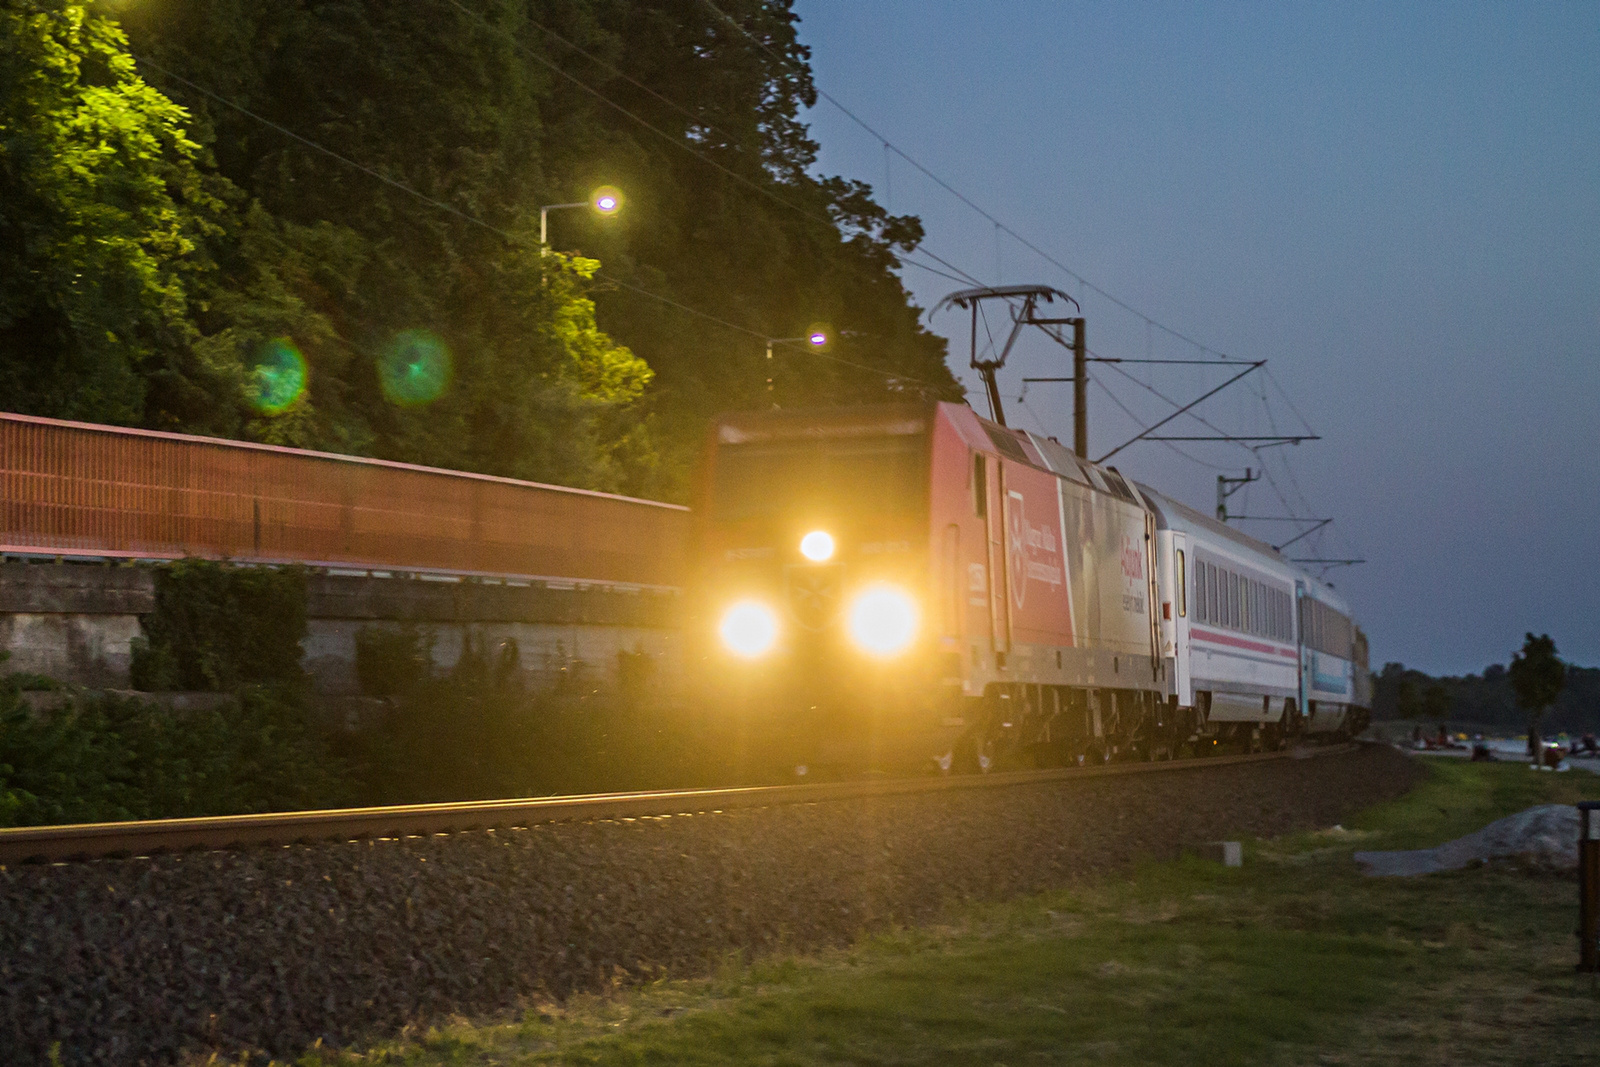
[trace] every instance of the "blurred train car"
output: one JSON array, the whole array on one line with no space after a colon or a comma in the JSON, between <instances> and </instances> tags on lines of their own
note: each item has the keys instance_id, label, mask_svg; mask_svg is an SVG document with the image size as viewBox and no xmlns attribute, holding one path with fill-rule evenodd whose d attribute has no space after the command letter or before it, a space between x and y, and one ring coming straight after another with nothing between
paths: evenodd
<instances>
[{"instance_id":1,"label":"blurred train car","mask_svg":"<svg viewBox=\"0 0 1600 1067\"><path fill-rule=\"evenodd\" d=\"M1338 733L1362 724L1364 645L1335 593L1266 546L1044 439L982 419L965 405L942 404L727 415L712 428L697 487L688 640L709 700L741 722L748 760L802 766L902 769L930 760L947 769L1164 757L1229 741L1255 748L1303 732Z\"/></svg>"}]
</instances>

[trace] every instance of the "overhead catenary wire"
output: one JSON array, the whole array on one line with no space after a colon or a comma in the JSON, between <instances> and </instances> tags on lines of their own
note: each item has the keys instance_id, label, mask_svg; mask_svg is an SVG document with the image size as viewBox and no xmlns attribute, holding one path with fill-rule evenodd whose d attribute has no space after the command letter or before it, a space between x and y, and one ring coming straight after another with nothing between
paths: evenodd
<instances>
[{"instance_id":1,"label":"overhead catenary wire","mask_svg":"<svg viewBox=\"0 0 1600 1067\"><path fill-rule=\"evenodd\" d=\"M660 128L566 70L547 57L540 55L504 28L495 25L457 0L443 0L485 29L502 37L523 54L668 143L703 162L743 186L787 209L831 229L836 226L835 221L784 198L762 183L756 182L710 157L676 135ZM690 111L648 88L610 64L598 59L545 27L530 21L533 25L699 124L703 125L728 140L732 138ZM905 255L922 255L970 281L977 281L961 268L919 245L914 249L905 249Z\"/></svg>"},{"instance_id":2,"label":"overhead catenary wire","mask_svg":"<svg viewBox=\"0 0 1600 1067\"><path fill-rule=\"evenodd\" d=\"M136 55L135 59L175 81L266 126L295 141L370 176L431 206L489 231L512 243L526 244L524 239L458 208L421 192L410 186L327 147L183 77L145 57ZM543 57L536 54L506 31L494 26L456 0L445 0L465 15L494 32L504 34L522 52L642 126L735 180L786 208L831 227L837 226L834 221L800 207L710 158L673 135L661 130ZM998 232L1007 233L1066 272L1078 282L1146 321L1148 346L1148 327L1153 326L1223 360L1231 358L1162 324L1116 298L1038 248L954 189L886 139L882 139L886 152L897 154L989 219ZM607 272L603 272L604 281L644 297L667 305L702 320L756 339L767 340L765 332L741 326L667 296L634 284ZM903 263L954 281L983 284L977 277L920 246L897 258ZM787 341L776 341L781 344L792 345L819 358L881 377L888 381L912 383L933 388L932 384L914 376L854 362ZM542 25L534 23L535 27L610 70L655 98L699 124L715 129L703 119L643 85L609 64L596 58ZM830 95L819 89L819 93L876 136L880 136ZM773 51L718 9L717 13L768 52ZM912 253L926 256L950 270L941 270L909 258ZM1212 466L1167 443L1162 441L1184 458L1205 466ZM1273 385L1299 417L1299 412L1275 378ZM1101 383L1096 383L1132 418L1137 418ZM1289 471L1296 493L1304 501L1304 495ZM1281 490L1274 484L1275 493L1283 500ZM1147 389L1147 384L1125 375ZM1037 420L1039 415L1030 408L1030 414Z\"/></svg>"},{"instance_id":3,"label":"overhead catenary wire","mask_svg":"<svg viewBox=\"0 0 1600 1067\"><path fill-rule=\"evenodd\" d=\"M527 239L440 200L286 127L240 104L182 76L141 54L130 53L138 63L303 145L367 175L419 201L496 235L510 243L531 248ZM788 339L771 339L766 333L736 324L710 313L627 281L611 273L602 271L605 281L645 297L673 307L690 315L764 342L769 341L804 351L816 357L881 376L892 382L907 382L934 388L934 384L913 376L853 362Z\"/></svg>"},{"instance_id":4,"label":"overhead catenary wire","mask_svg":"<svg viewBox=\"0 0 1600 1067\"><path fill-rule=\"evenodd\" d=\"M1013 229L891 141L827 91L816 86L817 95L830 104L892 152L994 226L997 232L1003 232L1086 288L1157 329L1219 359L1227 360L1233 357L1161 322L1099 286ZM776 51L709 0L701 0L704 4L743 35L768 53L777 56Z\"/></svg>"},{"instance_id":5,"label":"overhead catenary wire","mask_svg":"<svg viewBox=\"0 0 1600 1067\"><path fill-rule=\"evenodd\" d=\"M1154 318L1106 290L1020 234L893 142L825 89L815 86L817 94L881 144L888 160L890 153L896 155L963 204L993 225L997 233L1004 232L1076 281L1081 289L1088 289L1144 322L1147 330L1146 347L1148 356L1152 347L1149 331L1152 327L1222 361L1232 361L1232 357ZM705 6L745 37L771 55L778 56L774 49L717 6L712 0L702 0ZM1268 369L1273 386L1283 397L1297 418L1309 429L1309 422ZM1279 486L1267 471L1263 459L1263 470L1274 493L1287 511L1295 511ZM1287 462L1284 468L1305 511L1312 511ZM1205 466L1222 469L1193 457L1168 442L1162 442L1185 458ZM1104 384L1097 381L1101 389L1131 417L1140 422ZM1147 388L1152 388L1129 375L1124 375Z\"/></svg>"},{"instance_id":6,"label":"overhead catenary wire","mask_svg":"<svg viewBox=\"0 0 1600 1067\"><path fill-rule=\"evenodd\" d=\"M1149 357L1153 342L1149 332L1153 326L1222 360L1230 360L1229 356L1171 328L1125 303L1035 246L888 140L825 90L817 88L818 94L879 140L884 147L886 182L892 154L897 154L992 223L996 234L996 270L1000 268L998 236L1002 232L1009 234L1078 281L1081 287L1087 287L1143 320L1146 327L1146 362L1158 362ZM445 1L484 27L501 34L527 55L609 105L630 119L741 183L752 188L783 206L816 221L833 223L781 197L710 158L673 135L661 130L547 59L534 53L507 31L490 23L457 0ZM733 139L700 114L683 106L643 84L612 64L594 55L543 24L530 19L530 25L582 56L639 89L673 110L731 143ZM947 279L982 285L980 279L923 247L914 250L949 269L941 270L910 258L911 250L899 258L903 263ZM709 0L705 0L707 7L744 37L775 58L783 58L768 43L756 37ZM1209 427L1226 436L1218 427L1206 422ZM1181 450L1173 449L1186 458L1195 459Z\"/></svg>"}]
</instances>

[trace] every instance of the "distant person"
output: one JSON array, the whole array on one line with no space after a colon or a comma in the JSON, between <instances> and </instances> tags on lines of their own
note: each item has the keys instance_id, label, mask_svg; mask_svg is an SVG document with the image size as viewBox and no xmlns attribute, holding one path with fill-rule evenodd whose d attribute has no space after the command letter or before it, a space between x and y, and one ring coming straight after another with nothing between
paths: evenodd
<instances>
[{"instance_id":1,"label":"distant person","mask_svg":"<svg viewBox=\"0 0 1600 1067\"><path fill-rule=\"evenodd\" d=\"M1542 739L1536 727L1530 726L1527 737L1527 755L1530 760L1538 762L1542 747Z\"/></svg>"},{"instance_id":2,"label":"distant person","mask_svg":"<svg viewBox=\"0 0 1600 1067\"><path fill-rule=\"evenodd\" d=\"M1412 738L1413 746L1420 748L1425 746L1424 734L1420 724L1414 727Z\"/></svg>"},{"instance_id":3,"label":"distant person","mask_svg":"<svg viewBox=\"0 0 1600 1067\"><path fill-rule=\"evenodd\" d=\"M1582 750L1585 754L1592 755L1600 754L1600 743L1597 743L1596 735L1592 733L1587 733L1583 736L1581 744Z\"/></svg>"},{"instance_id":4,"label":"distant person","mask_svg":"<svg viewBox=\"0 0 1600 1067\"><path fill-rule=\"evenodd\" d=\"M1492 751L1486 742L1480 736L1473 744L1471 759L1474 762L1479 762L1494 761L1494 756Z\"/></svg>"},{"instance_id":5,"label":"distant person","mask_svg":"<svg viewBox=\"0 0 1600 1067\"><path fill-rule=\"evenodd\" d=\"M1439 728L1435 744L1440 748L1448 748L1450 745L1450 740L1445 726L1441 724Z\"/></svg>"}]
</instances>

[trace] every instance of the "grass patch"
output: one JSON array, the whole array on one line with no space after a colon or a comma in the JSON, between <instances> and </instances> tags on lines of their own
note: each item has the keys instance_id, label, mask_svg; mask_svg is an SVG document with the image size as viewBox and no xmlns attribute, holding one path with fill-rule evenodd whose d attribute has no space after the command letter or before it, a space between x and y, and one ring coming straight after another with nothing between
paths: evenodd
<instances>
[{"instance_id":1,"label":"grass patch","mask_svg":"<svg viewBox=\"0 0 1600 1067\"><path fill-rule=\"evenodd\" d=\"M1001 905L963 909L938 928L897 931L821 957L731 963L711 979L676 981L531 1008L516 1019L451 1025L360 1052L309 1054L303 1064L887 1064L1582 1063L1600 1059L1600 987L1573 972L1576 880L1500 866L1408 879L1363 879L1349 856L1354 849L1429 847L1532 804L1600 797L1600 776L1537 774L1519 765L1430 760L1430 779L1406 797L1363 813L1349 827L1250 844L1242 870L1189 859L1141 866L1131 874Z\"/></svg>"}]
</instances>

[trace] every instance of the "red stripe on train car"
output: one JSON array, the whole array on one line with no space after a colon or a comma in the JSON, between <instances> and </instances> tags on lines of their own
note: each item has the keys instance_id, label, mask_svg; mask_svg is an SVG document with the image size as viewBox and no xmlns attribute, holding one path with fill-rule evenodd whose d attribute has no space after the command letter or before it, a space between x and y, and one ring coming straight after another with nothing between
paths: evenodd
<instances>
[{"instance_id":1,"label":"red stripe on train car","mask_svg":"<svg viewBox=\"0 0 1600 1067\"><path fill-rule=\"evenodd\" d=\"M1298 658L1295 651L1231 635L1191 627L1190 631L1191 639L1198 639L1292 659Z\"/></svg>"}]
</instances>

